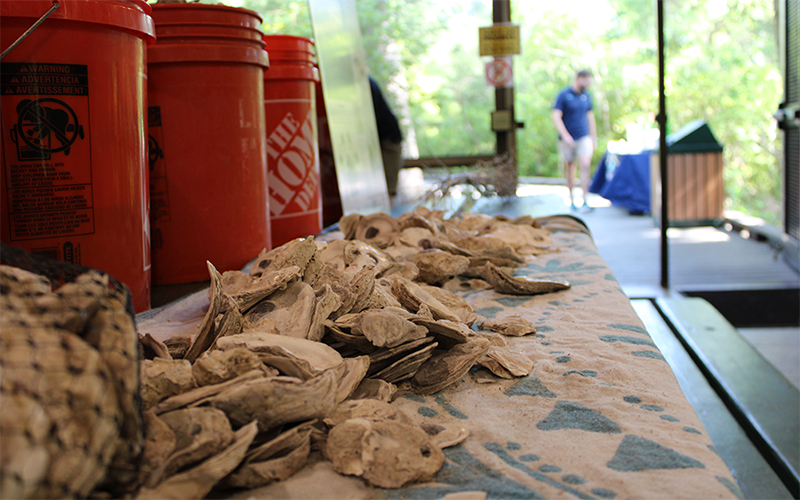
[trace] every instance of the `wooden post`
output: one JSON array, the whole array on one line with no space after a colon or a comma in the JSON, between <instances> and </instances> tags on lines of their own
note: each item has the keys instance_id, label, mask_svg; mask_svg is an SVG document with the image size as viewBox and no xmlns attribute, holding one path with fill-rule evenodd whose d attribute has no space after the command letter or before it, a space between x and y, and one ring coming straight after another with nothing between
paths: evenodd
<instances>
[{"instance_id":1,"label":"wooden post","mask_svg":"<svg viewBox=\"0 0 800 500\"><path fill-rule=\"evenodd\" d=\"M514 116L514 91L513 87L501 87L495 89L496 110L508 110L511 114L511 120L512 126L511 130L496 131L497 155L508 154L513 166L513 174L515 179L513 183L502 183L508 185L509 192L497 192L501 196L513 196L516 192L518 172L516 149L516 120ZM511 23L511 13L510 0L493 0L493 23Z\"/></svg>"}]
</instances>

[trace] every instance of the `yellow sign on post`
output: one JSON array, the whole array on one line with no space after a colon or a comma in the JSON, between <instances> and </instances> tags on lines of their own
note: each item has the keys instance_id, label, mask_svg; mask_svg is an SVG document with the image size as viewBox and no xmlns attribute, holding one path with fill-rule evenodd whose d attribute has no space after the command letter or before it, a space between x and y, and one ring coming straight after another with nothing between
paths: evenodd
<instances>
[{"instance_id":1,"label":"yellow sign on post","mask_svg":"<svg viewBox=\"0 0 800 500\"><path fill-rule=\"evenodd\" d=\"M495 56L520 55L520 27L517 25L498 25L496 26L479 28L479 48L480 56Z\"/></svg>"}]
</instances>

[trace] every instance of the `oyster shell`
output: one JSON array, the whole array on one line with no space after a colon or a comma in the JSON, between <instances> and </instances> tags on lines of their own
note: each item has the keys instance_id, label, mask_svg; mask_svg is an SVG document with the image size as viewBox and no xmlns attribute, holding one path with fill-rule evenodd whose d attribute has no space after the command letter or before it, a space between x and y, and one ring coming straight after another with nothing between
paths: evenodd
<instances>
[{"instance_id":1,"label":"oyster shell","mask_svg":"<svg viewBox=\"0 0 800 500\"><path fill-rule=\"evenodd\" d=\"M348 240L352 240L356 236L356 231L362 218L360 214L354 213L341 217L338 223L340 229L344 235L344 239Z\"/></svg>"},{"instance_id":2,"label":"oyster shell","mask_svg":"<svg viewBox=\"0 0 800 500\"><path fill-rule=\"evenodd\" d=\"M163 465L164 476L170 476L179 470L217 454L230 445L234 438L234 433L226 416L222 411L213 408L203 407L181 409L158 416L172 431L175 437L175 447L174 451Z\"/></svg>"},{"instance_id":3,"label":"oyster shell","mask_svg":"<svg viewBox=\"0 0 800 500\"><path fill-rule=\"evenodd\" d=\"M334 411L324 419L324 423L329 427L334 427L348 420L356 418L377 421L389 420L403 423L409 425L415 425L409 416L401 410L390 404L373 399L356 399L346 401L338 405Z\"/></svg>"},{"instance_id":4,"label":"oyster shell","mask_svg":"<svg viewBox=\"0 0 800 500\"><path fill-rule=\"evenodd\" d=\"M432 320L425 318L414 318L412 323L425 327L438 343L441 349L448 349L456 344L468 342L471 337L474 337L475 333L463 323L446 320Z\"/></svg>"},{"instance_id":5,"label":"oyster shell","mask_svg":"<svg viewBox=\"0 0 800 500\"><path fill-rule=\"evenodd\" d=\"M460 321L460 318L451 310L443 304L419 285L401 277L397 277L393 279L393 290L395 295L403 306L412 311L419 311L421 304L425 304L431 311L435 319L447 319L453 321Z\"/></svg>"},{"instance_id":6,"label":"oyster shell","mask_svg":"<svg viewBox=\"0 0 800 500\"><path fill-rule=\"evenodd\" d=\"M198 386L218 384L237 377L253 370L263 370L266 376L273 376L278 375L277 370L265 366L256 353L244 348L234 348L229 350L213 350L200 357L191 367L191 372Z\"/></svg>"},{"instance_id":7,"label":"oyster shell","mask_svg":"<svg viewBox=\"0 0 800 500\"><path fill-rule=\"evenodd\" d=\"M143 360L140 364L140 375L141 383L140 392L143 410L146 410L153 407L162 401L172 396L183 393L196 387L196 382L192 374L192 364L187 360L177 360L157 358L151 360Z\"/></svg>"},{"instance_id":8,"label":"oyster shell","mask_svg":"<svg viewBox=\"0 0 800 500\"><path fill-rule=\"evenodd\" d=\"M379 249L362 241L354 240L347 243L343 251L343 256L346 267L345 271L354 274L358 271L364 268L369 268L373 269L373 275L378 275L390 267L393 262L391 258Z\"/></svg>"},{"instance_id":9,"label":"oyster shell","mask_svg":"<svg viewBox=\"0 0 800 500\"><path fill-rule=\"evenodd\" d=\"M490 262L484 267L484 277L498 293L514 295L531 295L549 293L569 289L571 285L567 281L545 280L532 280L527 278L517 277L513 277Z\"/></svg>"},{"instance_id":10,"label":"oyster shell","mask_svg":"<svg viewBox=\"0 0 800 500\"><path fill-rule=\"evenodd\" d=\"M423 326L419 326L389 311L379 309L367 311L351 329L351 333L364 335L375 347L394 347L412 340L423 338L427 335L427 329Z\"/></svg>"},{"instance_id":11,"label":"oyster shell","mask_svg":"<svg viewBox=\"0 0 800 500\"><path fill-rule=\"evenodd\" d=\"M298 266L303 274L317 250L313 235L305 238L298 238L290 241L281 246L261 254L251 267L249 271L252 276L259 276L271 271L282 269L292 266Z\"/></svg>"},{"instance_id":12,"label":"oyster shell","mask_svg":"<svg viewBox=\"0 0 800 500\"><path fill-rule=\"evenodd\" d=\"M273 439L248 451L241 465L229 476L223 481L223 485L232 488L246 488L250 489L267 485L273 482L287 479L301 469L306 463L311 447L312 421L298 426L282 433Z\"/></svg>"},{"instance_id":13,"label":"oyster shell","mask_svg":"<svg viewBox=\"0 0 800 500\"><path fill-rule=\"evenodd\" d=\"M432 394L459 381L469 370L489 349L489 341L482 338L473 338L469 342L456 345L448 351L444 351L435 355L421 366L412 379L412 385L419 394Z\"/></svg>"},{"instance_id":14,"label":"oyster shell","mask_svg":"<svg viewBox=\"0 0 800 500\"><path fill-rule=\"evenodd\" d=\"M376 246L380 248L385 248L393 243L400 231L400 227L397 221L389 215L384 213L375 213L363 217L359 220L358 225L355 231L355 239L357 239Z\"/></svg>"},{"instance_id":15,"label":"oyster shell","mask_svg":"<svg viewBox=\"0 0 800 500\"><path fill-rule=\"evenodd\" d=\"M433 444L440 448L444 448L454 446L461 443L468 437L470 433L468 429L459 425L455 424L446 425L433 423L424 423L419 426L431 437Z\"/></svg>"},{"instance_id":16,"label":"oyster shell","mask_svg":"<svg viewBox=\"0 0 800 500\"><path fill-rule=\"evenodd\" d=\"M484 319L479 323L479 327L488 330L503 334L503 335L517 337L523 336L537 332L531 322L519 315L509 315L500 320L490 319Z\"/></svg>"},{"instance_id":17,"label":"oyster shell","mask_svg":"<svg viewBox=\"0 0 800 500\"><path fill-rule=\"evenodd\" d=\"M302 338L263 333L245 333L222 338L218 342L218 347L224 351L235 349L245 349L259 356L260 360L266 364L277 368L283 374L307 380L317 376L328 370L342 368L344 361L340 354L328 345Z\"/></svg>"},{"instance_id":18,"label":"oyster shell","mask_svg":"<svg viewBox=\"0 0 800 500\"><path fill-rule=\"evenodd\" d=\"M507 348L495 346L491 346L483 357L480 358L477 362L501 378L506 378L521 377L529 375L533 368L534 364L530 357L518 351Z\"/></svg>"},{"instance_id":19,"label":"oyster shell","mask_svg":"<svg viewBox=\"0 0 800 500\"><path fill-rule=\"evenodd\" d=\"M323 289L317 294L315 307L312 320L308 332L307 339L314 341L320 341L323 337L325 333L325 327L324 323L332 313L341 307L342 301L329 285L325 284Z\"/></svg>"},{"instance_id":20,"label":"oyster shell","mask_svg":"<svg viewBox=\"0 0 800 500\"><path fill-rule=\"evenodd\" d=\"M469 268L470 260L466 257L452 254L448 252L436 249L430 249L409 256L404 259L414 263L419 270L419 279L431 285L440 285L452 278L464 272Z\"/></svg>"},{"instance_id":21,"label":"oyster shell","mask_svg":"<svg viewBox=\"0 0 800 500\"><path fill-rule=\"evenodd\" d=\"M444 455L439 447L434 445L429 436L419 427L389 420L379 421L372 421L364 419L350 419L334 427L330 430L325 450L326 456L331 460L335 471L344 474L360 476L373 485L384 488L397 488L412 482L430 480L441 467L444 461Z\"/></svg>"},{"instance_id":22,"label":"oyster shell","mask_svg":"<svg viewBox=\"0 0 800 500\"><path fill-rule=\"evenodd\" d=\"M274 321L275 329L278 334L300 338L307 338L311 326L316 300L313 288L305 282L296 281L284 290L274 293L269 297L261 301L249 310L244 317L245 328L249 330L253 329L253 325L267 319Z\"/></svg>"},{"instance_id":23,"label":"oyster shell","mask_svg":"<svg viewBox=\"0 0 800 500\"><path fill-rule=\"evenodd\" d=\"M473 311L472 307L460 296L453 293L445 289L423 284L419 284L420 288L434 298L440 303L447 307L458 319L456 320L464 323L470 327L478 317ZM439 319L449 319L447 318L436 318Z\"/></svg>"},{"instance_id":24,"label":"oyster shell","mask_svg":"<svg viewBox=\"0 0 800 500\"><path fill-rule=\"evenodd\" d=\"M214 328L217 315L222 307L224 294L222 289L221 276L213 265L207 261L207 265L211 280L211 285L209 289L209 296L210 306L202 322L199 333L193 338L191 343L183 358L193 363L197 357L211 346L215 340Z\"/></svg>"},{"instance_id":25,"label":"oyster shell","mask_svg":"<svg viewBox=\"0 0 800 500\"><path fill-rule=\"evenodd\" d=\"M352 393L350 397L353 399L374 399L385 402L390 402L397 391L397 387L395 385L380 379L366 378L365 377Z\"/></svg>"},{"instance_id":26,"label":"oyster shell","mask_svg":"<svg viewBox=\"0 0 800 500\"><path fill-rule=\"evenodd\" d=\"M288 266L284 268L265 271L256 276L251 277L250 282L245 286L241 288L233 294L229 294L235 300L238 307L241 312L246 312L259 302L270 295L279 290L285 289L292 282L298 280L302 277L301 267L296 266Z\"/></svg>"},{"instance_id":27,"label":"oyster shell","mask_svg":"<svg viewBox=\"0 0 800 500\"><path fill-rule=\"evenodd\" d=\"M167 424L151 411L143 412L144 446L140 475L140 484L146 487L152 487L156 485L162 475L163 468L168 458L175 451L176 439L175 434Z\"/></svg>"},{"instance_id":28,"label":"oyster shell","mask_svg":"<svg viewBox=\"0 0 800 500\"><path fill-rule=\"evenodd\" d=\"M262 432L267 431L285 423L300 422L317 418L324 418L334 409L336 402L337 375L333 370L329 370L309 380L305 381L292 377L273 377L257 379L238 384L208 399L208 404L225 412L234 426L240 426L254 420L258 420L258 427Z\"/></svg>"},{"instance_id":29,"label":"oyster shell","mask_svg":"<svg viewBox=\"0 0 800 500\"><path fill-rule=\"evenodd\" d=\"M175 475L153 488L142 488L135 498L139 500L161 500L169 498L200 499L204 498L219 481L235 469L242 461L250 445L258 432L256 422L252 422L236 431L233 443L220 453L210 458L193 468Z\"/></svg>"},{"instance_id":30,"label":"oyster shell","mask_svg":"<svg viewBox=\"0 0 800 500\"><path fill-rule=\"evenodd\" d=\"M360 384L366 375L370 364L370 360L368 356L360 356L356 357L344 358L344 369L337 383L336 404L342 403L345 399L349 398Z\"/></svg>"},{"instance_id":31,"label":"oyster shell","mask_svg":"<svg viewBox=\"0 0 800 500\"><path fill-rule=\"evenodd\" d=\"M411 352L398 359L379 371L371 374L371 378L382 379L391 383L396 383L405 380L414 376L422 365L432 356L433 348L434 350L438 343L433 342ZM376 366L377 370L381 365L380 364Z\"/></svg>"},{"instance_id":32,"label":"oyster shell","mask_svg":"<svg viewBox=\"0 0 800 500\"><path fill-rule=\"evenodd\" d=\"M344 250L350 241L346 240L333 240L328 242L324 249L318 251L318 256L324 263L324 264L340 271L344 270L346 266L344 255Z\"/></svg>"}]
</instances>

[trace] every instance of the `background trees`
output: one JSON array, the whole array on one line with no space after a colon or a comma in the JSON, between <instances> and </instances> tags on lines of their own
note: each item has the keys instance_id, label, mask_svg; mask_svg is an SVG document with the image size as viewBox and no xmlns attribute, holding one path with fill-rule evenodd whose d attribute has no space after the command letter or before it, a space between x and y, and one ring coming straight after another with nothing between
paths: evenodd
<instances>
[{"instance_id":1,"label":"background trees","mask_svg":"<svg viewBox=\"0 0 800 500\"><path fill-rule=\"evenodd\" d=\"M774 0L665 0L668 113L670 131L694 119L705 119L724 148L726 207L764 218L779 225L781 200L780 141L772 114L782 97L775 32ZM632 122L650 128L657 108L657 71L654 1L650 0L562 0L556 3L512 0L512 20L521 26L522 54L514 57L516 119L526 124L518 133L520 175L559 176L554 131L548 114L557 91L571 82L576 68L589 67L595 74L594 96L600 148L594 161L595 165L609 140L625 139L626 126ZM483 67L487 59L478 57L477 27L491 25L491 2L484 0L357 0L357 7L370 72L386 91L406 131L408 153L423 156L490 154L495 150L489 115L494 106L494 91L484 82ZM313 36L306 1L291 0L227 0L263 13L265 32Z\"/></svg>"}]
</instances>

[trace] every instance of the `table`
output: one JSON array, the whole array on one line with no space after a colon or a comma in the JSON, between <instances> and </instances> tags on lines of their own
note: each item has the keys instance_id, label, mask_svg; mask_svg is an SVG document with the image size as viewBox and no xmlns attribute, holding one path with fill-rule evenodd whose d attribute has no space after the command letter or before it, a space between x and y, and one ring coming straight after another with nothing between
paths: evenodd
<instances>
[{"instance_id":1,"label":"table","mask_svg":"<svg viewBox=\"0 0 800 500\"><path fill-rule=\"evenodd\" d=\"M641 214L650 212L650 161L651 151L644 151L640 153L624 155L605 152L599 163L589 191L609 200L613 204L623 206L632 214Z\"/></svg>"}]
</instances>

